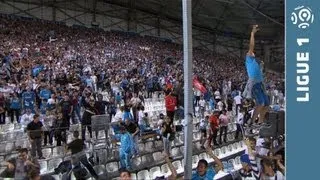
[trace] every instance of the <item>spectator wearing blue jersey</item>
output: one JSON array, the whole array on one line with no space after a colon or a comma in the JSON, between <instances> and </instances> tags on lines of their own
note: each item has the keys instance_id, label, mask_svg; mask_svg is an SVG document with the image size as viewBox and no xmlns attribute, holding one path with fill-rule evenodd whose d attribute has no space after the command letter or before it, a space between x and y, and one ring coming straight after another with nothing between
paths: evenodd
<instances>
[{"instance_id":1,"label":"spectator wearing blue jersey","mask_svg":"<svg viewBox=\"0 0 320 180\"><path fill-rule=\"evenodd\" d=\"M213 96L211 97L210 98L209 103L209 107L212 112L215 108L215 101Z\"/></svg>"},{"instance_id":2,"label":"spectator wearing blue jersey","mask_svg":"<svg viewBox=\"0 0 320 180\"><path fill-rule=\"evenodd\" d=\"M44 98L41 102L40 109L40 114L45 116L47 112L48 106L48 101L45 99Z\"/></svg>"},{"instance_id":3,"label":"spectator wearing blue jersey","mask_svg":"<svg viewBox=\"0 0 320 180\"><path fill-rule=\"evenodd\" d=\"M120 93L121 92L118 92L115 97L116 103L116 104L119 108L121 105L122 97Z\"/></svg>"},{"instance_id":4,"label":"spectator wearing blue jersey","mask_svg":"<svg viewBox=\"0 0 320 180\"><path fill-rule=\"evenodd\" d=\"M92 78L88 75L85 77L85 83L87 87L89 87L93 88L94 86L94 84L92 83L94 83Z\"/></svg>"},{"instance_id":5,"label":"spectator wearing blue jersey","mask_svg":"<svg viewBox=\"0 0 320 180\"><path fill-rule=\"evenodd\" d=\"M27 91L25 91L22 95L22 105L23 109L27 109L28 108L32 110L34 113L34 109L36 100L36 96L34 92L30 90L32 89L29 87L28 86Z\"/></svg>"},{"instance_id":6,"label":"spectator wearing blue jersey","mask_svg":"<svg viewBox=\"0 0 320 180\"><path fill-rule=\"evenodd\" d=\"M10 101L10 112L9 110L10 114L11 121L13 124L14 120L14 116L16 117L16 121L19 123L20 123L20 117L19 119L20 114L21 104L21 99L19 98L17 93L14 93L13 96Z\"/></svg>"},{"instance_id":7,"label":"spectator wearing blue jersey","mask_svg":"<svg viewBox=\"0 0 320 180\"><path fill-rule=\"evenodd\" d=\"M123 122L128 119L128 120L133 121L134 121L133 116L130 111L130 110L128 106L125 106L124 108L122 120Z\"/></svg>"},{"instance_id":8,"label":"spectator wearing blue jersey","mask_svg":"<svg viewBox=\"0 0 320 180\"><path fill-rule=\"evenodd\" d=\"M278 104L280 103L275 103L277 104L273 105L273 109L272 107L273 111L280 111L281 109L280 105Z\"/></svg>"},{"instance_id":9,"label":"spectator wearing blue jersey","mask_svg":"<svg viewBox=\"0 0 320 180\"><path fill-rule=\"evenodd\" d=\"M132 170L131 165L131 158L133 154L133 150L134 148L133 143L134 145L133 139L131 135L126 129L125 127L121 126L120 129L120 134L115 135L115 140L120 141L121 145L120 146L119 157L120 155L120 167L121 169Z\"/></svg>"},{"instance_id":10,"label":"spectator wearing blue jersey","mask_svg":"<svg viewBox=\"0 0 320 180\"><path fill-rule=\"evenodd\" d=\"M150 77L147 81L146 88L147 86L147 96L148 98L152 98L153 90L154 90L153 85L153 81Z\"/></svg>"},{"instance_id":11,"label":"spectator wearing blue jersey","mask_svg":"<svg viewBox=\"0 0 320 180\"><path fill-rule=\"evenodd\" d=\"M123 79L120 85L122 89L126 92L128 91L129 85L129 81L127 79Z\"/></svg>"},{"instance_id":12,"label":"spectator wearing blue jersey","mask_svg":"<svg viewBox=\"0 0 320 180\"><path fill-rule=\"evenodd\" d=\"M209 166L208 162L204 159L199 160L196 171L195 170L192 174L192 180L212 180L216 174L216 172L218 172L221 170L223 170L223 165L220 159L214 155L211 148L207 148L206 150L208 155L212 158L214 159L214 163L216 164L215 170L213 167L209 167Z\"/></svg>"},{"instance_id":13,"label":"spectator wearing blue jersey","mask_svg":"<svg viewBox=\"0 0 320 180\"><path fill-rule=\"evenodd\" d=\"M254 113L252 119L255 121L259 114L259 123L263 122L270 103L264 87L264 80L262 71L260 67L260 65L256 58L254 53L255 39L255 34L259 29L258 30L258 25L254 25L251 34L249 46L249 50L246 56L246 60L245 63L247 71L248 77L249 77L247 85L245 89L245 94L244 92L245 97L250 97L254 98L256 105Z\"/></svg>"},{"instance_id":14,"label":"spectator wearing blue jersey","mask_svg":"<svg viewBox=\"0 0 320 180\"><path fill-rule=\"evenodd\" d=\"M52 93L51 90L50 91L47 84L45 87L40 90L40 98L42 99L46 99L46 100L50 99Z\"/></svg>"}]
</instances>

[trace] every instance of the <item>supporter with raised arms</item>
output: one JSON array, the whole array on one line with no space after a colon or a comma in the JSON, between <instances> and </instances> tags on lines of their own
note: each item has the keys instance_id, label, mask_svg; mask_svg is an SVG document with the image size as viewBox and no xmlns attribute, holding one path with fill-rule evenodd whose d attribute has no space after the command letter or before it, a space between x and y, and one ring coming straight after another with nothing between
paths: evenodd
<instances>
[{"instance_id":1,"label":"supporter with raised arms","mask_svg":"<svg viewBox=\"0 0 320 180\"><path fill-rule=\"evenodd\" d=\"M244 95L247 99L252 97L255 101L256 106L254 112L252 119L254 121L259 117L259 121L257 122L261 123L264 121L265 115L269 107L269 99L266 94L264 82L263 74L258 61L255 56L254 52L255 42L255 35L259 30L258 25L254 25L252 29L251 34L249 45L249 50L246 56L245 64L246 66L248 77L249 78L245 89Z\"/></svg>"},{"instance_id":2,"label":"supporter with raised arms","mask_svg":"<svg viewBox=\"0 0 320 180\"><path fill-rule=\"evenodd\" d=\"M218 157L214 155L211 148L207 146L206 150L207 154L213 159L216 165L215 168L209 166L208 162L204 159L199 160L196 171L195 170L192 174L192 180L209 180L213 179L218 172L224 169L223 165L221 161Z\"/></svg>"}]
</instances>

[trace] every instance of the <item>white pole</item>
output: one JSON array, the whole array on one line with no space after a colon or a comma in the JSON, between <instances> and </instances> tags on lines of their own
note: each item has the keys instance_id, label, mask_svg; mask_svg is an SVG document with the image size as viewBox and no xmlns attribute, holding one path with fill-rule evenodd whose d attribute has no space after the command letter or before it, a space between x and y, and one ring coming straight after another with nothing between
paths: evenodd
<instances>
[{"instance_id":1,"label":"white pole","mask_svg":"<svg viewBox=\"0 0 320 180\"><path fill-rule=\"evenodd\" d=\"M184 168L184 179L192 179L192 154L193 124L192 120L193 110L193 101L192 78L193 75L192 60L192 14L191 12L192 0L182 0L183 10L183 38L184 60L184 109L185 125L184 132L185 136L184 143L185 150L184 151L184 157L185 161Z\"/></svg>"}]
</instances>

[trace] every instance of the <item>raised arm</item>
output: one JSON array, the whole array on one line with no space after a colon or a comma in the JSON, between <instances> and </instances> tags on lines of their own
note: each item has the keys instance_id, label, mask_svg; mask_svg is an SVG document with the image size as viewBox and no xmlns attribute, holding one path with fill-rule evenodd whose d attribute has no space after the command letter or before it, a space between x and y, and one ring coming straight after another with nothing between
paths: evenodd
<instances>
[{"instance_id":1,"label":"raised arm","mask_svg":"<svg viewBox=\"0 0 320 180\"><path fill-rule=\"evenodd\" d=\"M255 34L259 29L258 30L258 25L254 25L252 29L250 37L249 48L248 55L252 56L254 55L255 39Z\"/></svg>"},{"instance_id":2,"label":"raised arm","mask_svg":"<svg viewBox=\"0 0 320 180\"><path fill-rule=\"evenodd\" d=\"M168 166L168 167L170 170L172 174L170 175L171 179L176 179L178 175L176 170L172 163L171 162L171 161L168 154L165 154L165 160Z\"/></svg>"},{"instance_id":3,"label":"raised arm","mask_svg":"<svg viewBox=\"0 0 320 180\"><path fill-rule=\"evenodd\" d=\"M277 158L276 162L278 166L280 172L284 175L285 175L285 167L281 161L282 157L283 156L280 155L276 156Z\"/></svg>"},{"instance_id":4,"label":"raised arm","mask_svg":"<svg viewBox=\"0 0 320 180\"><path fill-rule=\"evenodd\" d=\"M221 161L218 157L214 155L211 148L209 147L207 147L206 150L207 154L212 158L213 158L215 163L217 164L217 169L218 167L217 171L223 170L224 168L224 167Z\"/></svg>"}]
</instances>

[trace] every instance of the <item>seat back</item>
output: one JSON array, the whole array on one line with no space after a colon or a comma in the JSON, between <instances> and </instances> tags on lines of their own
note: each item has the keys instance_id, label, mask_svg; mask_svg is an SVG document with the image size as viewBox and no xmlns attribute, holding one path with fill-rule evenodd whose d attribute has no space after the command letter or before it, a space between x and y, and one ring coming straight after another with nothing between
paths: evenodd
<instances>
[{"instance_id":1,"label":"seat back","mask_svg":"<svg viewBox=\"0 0 320 180\"><path fill-rule=\"evenodd\" d=\"M43 156L47 158L53 157L52 156L52 152L51 148L46 148L42 149Z\"/></svg>"},{"instance_id":2,"label":"seat back","mask_svg":"<svg viewBox=\"0 0 320 180\"><path fill-rule=\"evenodd\" d=\"M176 162L175 160L172 164L175 168L176 169L182 169L182 166L181 161L177 160Z\"/></svg>"},{"instance_id":3,"label":"seat back","mask_svg":"<svg viewBox=\"0 0 320 180\"><path fill-rule=\"evenodd\" d=\"M181 153L179 148L177 147L173 148L172 147L171 153L173 157L178 157L182 156L182 153Z\"/></svg>"},{"instance_id":4,"label":"seat back","mask_svg":"<svg viewBox=\"0 0 320 180\"><path fill-rule=\"evenodd\" d=\"M167 176L171 175L171 172L168 166L168 164L165 164L161 166L161 173L168 175Z\"/></svg>"},{"instance_id":5,"label":"seat back","mask_svg":"<svg viewBox=\"0 0 320 180\"><path fill-rule=\"evenodd\" d=\"M43 174L46 172L47 172L47 161L43 160L44 161L39 161L40 169L40 173Z\"/></svg>"},{"instance_id":6,"label":"seat back","mask_svg":"<svg viewBox=\"0 0 320 180\"><path fill-rule=\"evenodd\" d=\"M111 162L106 164L106 169L108 173L114 173L118 171L119 167L119 166L118 162Z\"/></svg>"},{"instance_id":7,"label":"seat back","mask_svg":"<svg viewBox=\"0 0 320 180\"><path fill-rule=\"evenodd\" d=\"M48 172L53 172L56 167L58 167L58 166L62 161L62 159L60 158L54 158L56 159L52 159L48 161L48 168L47 166Z\"/></svg>"},{"instance_id":8,"label":"seat back","mask_svg":"<svg viewBox=\"0 0 320 180\"><path fill-rule=\"evenodd\" d=\"M104 165L97 165L93 167L96 173L100 176L102 176L106 174L106 169Z\"/></svg>"},{"instance_id":9,"label":"seat back","mask_svg":"<svg viewBox=\"0 0 320 180\"><path fill-rule=\"evenodd\" d=\"M132 165L134 169L138 169L141 165L142 164L141 157L136 157L132 159Z\"/></svg>"},{"instance_id":10,"label":"seat back","mask_svg":"<svg viewBox=\"0 0 320 180\"><path fill-rule=\"evenodd\" d=\"M137 179L142 180L150 180L149 172L146 170L141 170L143 171L139 171L137 174Z\"/></svg>"},{"instance_id":11,"label":"seat back","mask_svg":"<svg viewBox=\"0 0 320 180\"><path fill-rule=\"evenodd\" d=\"M10 152L14 151L14 143L12 142L7 142L5 146L5 151L8 153L12 153Z\"/></svg>"},{"instance_id":12,"label":"seat back","mask_svg":"<svg viewBox=\"0 0 320 180\"><path fill-rule=\"evenodd\" d=\"M149 170L149 175L151 179L154 179L159 176L160 173L161 175L161 171L160 167L156 166L158 167L154 167Z\"/></svg>"},{"instance_id":13,"label":"seat back","mask_svg":"<svg viewBox=\"0 0 320 180\"><path fill-rule=\"evenodd\" d=\"M153 157L154 161L159 162L163 161L164 159L162 154L159 150L158 152L153 153Z\"/></svg>"}]
</instances>

